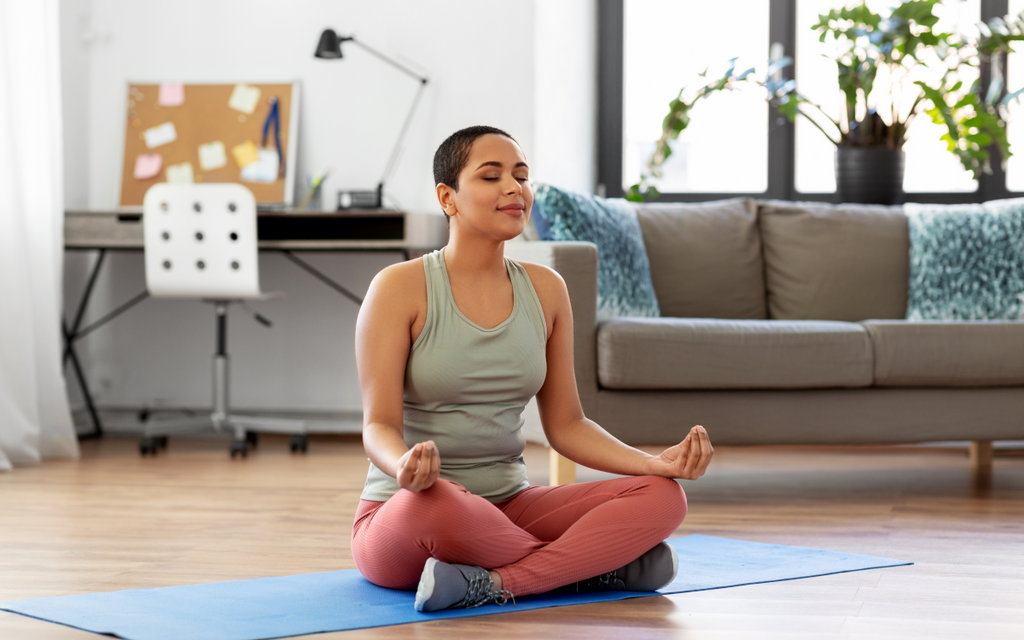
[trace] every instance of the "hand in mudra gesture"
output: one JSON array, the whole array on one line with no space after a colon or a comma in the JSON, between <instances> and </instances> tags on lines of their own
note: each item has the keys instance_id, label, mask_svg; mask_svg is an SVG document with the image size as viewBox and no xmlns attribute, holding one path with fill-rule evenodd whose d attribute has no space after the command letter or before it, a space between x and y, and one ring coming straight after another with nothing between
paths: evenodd
<instances>
[{"instance_id":1,"label":"hand in mudra gesture","mask_svg":"<svg viewBox=\"0 0 1024 640\"><path fill-rule=\"evenodd\" d=\"M415 493L431 487L439 476L440 460L437 445L431 440L415 445L399 459L396 471L396 478L399 486Z\"/></svg>"},{"instance_id":2,"label":"hand in mudra gesture","mask_svg":"<svg viewBox=\"0 0 1024 640\"><path fill-rule=\"evenodd\" d=\"M698 425L693 427L680 444L670 447L657 456L647 460L647 473L651 475L658 475L672 478L695 480L704 474L710 462L714 452L707 432L703 426Z\"/></svg>"}]
</instances>

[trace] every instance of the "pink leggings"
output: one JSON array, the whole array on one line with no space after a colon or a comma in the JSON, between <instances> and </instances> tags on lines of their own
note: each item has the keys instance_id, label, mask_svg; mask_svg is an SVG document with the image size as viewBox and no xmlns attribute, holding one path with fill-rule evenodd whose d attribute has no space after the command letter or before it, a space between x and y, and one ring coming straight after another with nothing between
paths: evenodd
<instances>
[{"instance_id":1,"label":"pink leggings","mask_svg":"<svg viewBox=\"0 0 1024 640\"><path fill-rule=\"evenodd\" d=\"M470 493L457 483L440 479L428 489L417 493L401 490L385 502L360 501L352 534L352 552L358 568L368 580L380 586L399 589L415 589L427 558L479 566L497 571L505 589L518 596L543 592L618 569L649 550L677 529L686 514L686 496L677 482L662 477L642 476L549 487L531 487L496 505Z\"/></svg>"}]
</instances>

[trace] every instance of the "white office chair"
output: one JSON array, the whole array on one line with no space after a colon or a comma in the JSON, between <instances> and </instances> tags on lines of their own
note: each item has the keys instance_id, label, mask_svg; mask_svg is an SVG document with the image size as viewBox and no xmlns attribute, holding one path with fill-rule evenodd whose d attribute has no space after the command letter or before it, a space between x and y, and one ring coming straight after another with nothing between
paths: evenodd
<instances>
[{"instance_id":1,"label":"white office chair","mask_svg":"<svg viewBox=\"0 0 1024 640\"><path fill-rule=\"evenodd\" d=\"M292 434L290 445L292 452L307 450L306 424L301 421L239 415L230 412L228 397L227 311L229 303L265 297L259 292L256 208L254 195L240 184L174 184L160 183L150 188L145 195L143 213L145 270L148 292L155 297L199 298L213 303L216 315L217 346L213 361L213 409L209 415L179 419L149 420L139 445L141 455L154 454L164 445L168 435L212 427L217 432L224 430L232 433L231 456L247 456L249 444L256 445L259 432Z\"/></svg>"}]
</instances>

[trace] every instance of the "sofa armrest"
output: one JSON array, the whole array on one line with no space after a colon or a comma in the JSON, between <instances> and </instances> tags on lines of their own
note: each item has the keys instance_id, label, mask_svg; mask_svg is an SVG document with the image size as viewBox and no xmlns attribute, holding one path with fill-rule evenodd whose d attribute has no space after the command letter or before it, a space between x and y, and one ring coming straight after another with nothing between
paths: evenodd
<instances>
[{"instance_id":1,"label":"sofa armrest","mask_svg":"<svg viewBox=\"0 0 1024 640\"><path fill-rule=\"evenodd\" d=\"M506 242L505 255L513 260L545 265L559 273L566 284L573 312L574 324L574 367L580 399L584 412L592 417L596 411L597 392L596 341L597 279L598 256L596 244L582 242L563 242L532 241L528 242ZM549 481L551 485L569 484L575 482L575 464L557 453L554 449L550 449L550 466ZM539 419L534 406L531 414ZM542 433L538 436L546 441Z\"/></svg>"},{"instance_id":2,"label":"sofa armrest","mask_svg":"<svg viewBox=\"0 0 1024 640\"><path fill-rule=\"evenodd\" d=\"M597 392L596 347L597 273L598 257L596 245L586 242L565 242L531 241L527 242L506 242L505 255L514 260L545 265L559 273L565 282L569 293L574 318L574 343L575 373L581 402L585 413L595 415Z\"/></svg>"}]
</instances>

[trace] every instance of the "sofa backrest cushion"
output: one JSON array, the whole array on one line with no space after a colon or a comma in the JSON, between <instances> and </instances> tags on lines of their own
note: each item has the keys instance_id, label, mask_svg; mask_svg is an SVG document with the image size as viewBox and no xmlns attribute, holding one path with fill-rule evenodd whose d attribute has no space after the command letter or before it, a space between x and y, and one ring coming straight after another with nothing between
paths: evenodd
<instances>
[{"instance_id":1,"label":"sofa backrest cushion","mask_svg":"<svg viewBox=\"0 0 1024 640\"><path fill-rule=\"evenodd\" d=\"M909 235L907 219L901 207L767 201L759 203L758 217L764 251L768 312L770 318L788 320L804 319L854 321L869 319L903 319L906 313L909 266Z\"/></svg>"},{"instance_id":2,"label":"sofa backrest cushion","mask_svg":"<svg viewBox=\"0 0 1024 640\"><path fill-rule=\"evenodd\" d=\"M704 203L639 204L637 211L650 264L652 281L662 316L736 319L767 319L763 264L756 215L756 203L748 198Z\"/></svg>"}]
</instances>

